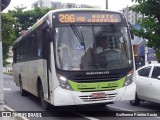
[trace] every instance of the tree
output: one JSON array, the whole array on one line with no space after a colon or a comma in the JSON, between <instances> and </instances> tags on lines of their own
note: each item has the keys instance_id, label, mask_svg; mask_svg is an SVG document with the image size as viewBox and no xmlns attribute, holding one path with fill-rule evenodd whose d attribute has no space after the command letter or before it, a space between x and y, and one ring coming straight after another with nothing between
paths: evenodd
<instances>
[{"instance_id":1,"label":"tree","mask_svg":"<svg viewBox=\"0 0 160 120\"><path fill-rule=\"evenodd\" d=\"M5 67L8 63L6 60L8 57L9 46L11 46L15 38L15 32L13 26L15 24L15 20L10 14L6 13L2 13L1 16L2 14L2 38L3 42L2 40L3 50L3 64Z\"/></svg>"},{"instance_id":2,"label":"tree","mask_svg":"<svg viewBox=\"0 0 160 120\"><path fill-rule=\"evenodd\" d=\"M38 19L39 19L47 13L47 12L52 9L46 8L42 9L38 7L32 10L26 10L26 7L22 6L20 7L16 7L15 10L11 10L7 12L9 13L2 13L2 35L3 43L2 41L3 47L3 65L5 66L9 63L6 60L8 57L9 48L18 37L22 34L22 30L26 31L27 30L35 23L36 23Z\"/></svg>"},{"instance_id":3,"label":"tree","mask_svg":"<svg viewBox=\"0 0 160 120\"><path fill-rule=\"evenodd\" d=\"M42 9L38 7L32 10L26 10L26 7L20 6L22 7L18 7L18 6L14 9L16 10L10 10L9 12L16 20L16 24L14 26L16 33L16 38L17 38L23 33L21 33L24 29L24 31L28 30L31 26L34 26L32 25L38 21L36 20L38 20L42 17L49 11L52 9L46 8Z\"/></svg>"},{"instance_id":4,"label":"tree","mask_svg":"<svg viewBox=\"0 0 160 120\"><path fill-rule=\"evenodd\" d=\"M139 20L138 21L139 25L140 23L141 29L139 30L134 30L135 34L136 35L142 37L146 39L148 39L147 46L151 47L152 48L156 51L156 55L159 62L160 62L160 0L134 0L132 1L139 3L134 5L131 8L133 11L139 13L139 12L144 15L145 15L145 17Z\"/></svg>"}]
</instances>

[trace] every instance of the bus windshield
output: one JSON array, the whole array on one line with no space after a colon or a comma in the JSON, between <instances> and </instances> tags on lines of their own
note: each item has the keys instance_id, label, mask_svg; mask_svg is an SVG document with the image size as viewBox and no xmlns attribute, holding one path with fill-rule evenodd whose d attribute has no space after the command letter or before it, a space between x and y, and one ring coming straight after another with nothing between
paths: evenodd
<instances>
[{"instance_id":1,"label":"bus windshield","mask_svg":"<svg viewBox=\"0 0 160 120\"><path fill-rule=\"evenodd\" d=\"M112 23L105 25L77 25L71 24L67 26L59 26L55 28L56 34L55 40L56 42L56 46L55 50L56 54L56 63L58 68L62 70L81 71L103 70L123 69L124 68L130 67L132 64L131 45L127 27L119 24L115 24Z\"/></svg>"}]
</instances>

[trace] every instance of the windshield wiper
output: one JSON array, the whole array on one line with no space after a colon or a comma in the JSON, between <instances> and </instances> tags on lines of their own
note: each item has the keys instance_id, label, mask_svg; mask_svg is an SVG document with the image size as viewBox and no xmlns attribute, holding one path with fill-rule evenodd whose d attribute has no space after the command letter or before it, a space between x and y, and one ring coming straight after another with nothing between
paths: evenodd
<instances>
[{"instance_id":1,"label":"windshield wiper","mask_svg":"<svg viewBox=\"0 0 160 120\"><path fill-rule=\"evenodd\" d=\"M86 51L85 42L84 41L84 37L82 32L82 30L80 34L76 26L72 23L70 25L72 29L80 44L80 45L84 47L85 53Z\"/></svg>"},{"instance_id":2,"label":"windshield wiper","mask_svg":"<svg viewBox=\"0 0 160 120\"><path fill-rule=\"evenodd\" d=\"M93 50L94 58L94 62L96 66L96 70L97 69L99 68L98 59L98 58L96 50L96 41L95 36L94 25L92 23L92 27L93 39L94 43L93 44Z\"/></svg>"}]
</instances>

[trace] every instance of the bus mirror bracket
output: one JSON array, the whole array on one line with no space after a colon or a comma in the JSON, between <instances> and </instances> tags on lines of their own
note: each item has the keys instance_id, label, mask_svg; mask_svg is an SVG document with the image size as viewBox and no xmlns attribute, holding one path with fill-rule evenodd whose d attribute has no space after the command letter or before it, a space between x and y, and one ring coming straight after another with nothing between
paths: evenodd
<instances>
[{"instance_id":1,"label":"bus mirror bracket","mask_svg":"<svg viewBox=\"0 0 160 120\"><path fill-rule=\"evenodd\" d=\"M133 28L131 24L129 22L128 25L129 23L129 27L131 38L132 39L134 39Z\"/></svg>"},{"instance_id":2,"label":"bus mirror bracket","mask_svg":"<svg viewBox=\"0 0 160 120\"><path fill-rule=\"evenodd\" d=\"M131 39L134 39L134 36L132 28L130 28Z\"/></svg>"}]
</instances>

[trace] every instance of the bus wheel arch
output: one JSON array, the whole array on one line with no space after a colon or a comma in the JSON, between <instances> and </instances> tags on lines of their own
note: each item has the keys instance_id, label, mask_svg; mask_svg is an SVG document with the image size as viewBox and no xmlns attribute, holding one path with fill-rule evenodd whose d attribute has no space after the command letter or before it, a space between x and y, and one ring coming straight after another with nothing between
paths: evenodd
<instances>
[{"instance_id":1,"label":"bus wheel arch","mask_svg":"<svg viewBox=\"0 0 160 120\"><path fill-rule=\"evenodd\" d=\"M39 88L40 84L42 84L41 78L39 76L37 79L37 93L38 97L40 97L40 93Z\"/></svg>"},{"instance_id":2,"label":"bus wheel arch","mask_svg":"<svg viewBox=\"0 0 160 120\"><path fill-rule=\"evenodd\" d=\"M37 91L38 89L37 93L38 91L38 96L40 99L42 108L46 110L50 109L49 108L49 104L46 100L45 102L44 95L44 90L41 79L38 77L37 82Z\"/></svg>"},{"instance_id":3,"label":"bus wheel arch","mask_svg":"<svg viewBox=\"0 0 160 120\"><path fill-rule=\"evenodd\" d=\"M21 96L26 96L27 95L27 91L23 89L22 78L20 74L19 75L19 83Z\"/></svg>"}]
</instances>

